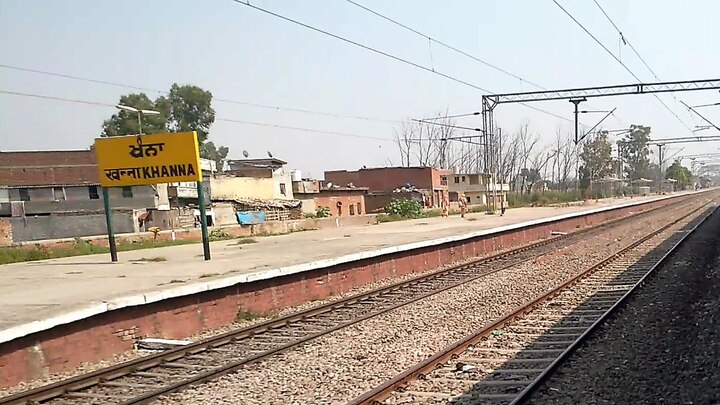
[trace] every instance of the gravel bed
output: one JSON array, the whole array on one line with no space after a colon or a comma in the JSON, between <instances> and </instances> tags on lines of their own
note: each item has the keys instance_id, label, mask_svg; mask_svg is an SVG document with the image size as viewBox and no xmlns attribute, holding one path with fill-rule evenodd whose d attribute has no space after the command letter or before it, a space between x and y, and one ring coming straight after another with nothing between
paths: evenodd
<instances>
[{"instance_id":1,"label":"gravel bed","mask_svg":"<svg viewBox=\"0 0 720 405\"><path fill-rule=\"evenodd\" d=\"M720 404L720 232L720 211L701 227L671 260L669 264L664 266L627 302L623 308L586 341L533 397L531 404Z\"/></svg>"},{"instance_id":2,"label":"gravel bed","mask_svg":"<svg viewBox=\"0 0 720 405\"><path fill-rule=\"evenodd\" d=\"M245 367L237 372L208 383L160 399L157 403L170 404L242 403L247 404L331 404L344 403L431 355L483 325L571 277L583 269L625 246L657 226L658 219L643 219L613 228L592 239L525 264L458 287L340 330L310 342L301 347ZM667 211L660 215L668 216Z\"/></svg>"},{"instance_id":3,"label":"gravel bed","mask_svg":"<svg viewBox=\"0 0 720 405\"><path fill-rule=\"evenodd\" d=\"M347 292L336 295L323 300L310 301L300 305L284 309L278 312L271 317L260 317L239 321L227 326L200 332L183 339L197 341L205 339L272 319L285 316L298 312L373 290L392 284L420 277L426 274L455 266L462 263L455 263L440 268L385 279L362 286L356 287ZM13 387L4 388L0 389L0 398L60 381L65 379L84 374L132 360L151 354L151 352L138 350L133 350L113 356L108 359L94 363L85 363L73 370L61 373L53 373L43 378L21 383ZM483 256L468 261L475 261Z\"/></svg>"}]
</instances>

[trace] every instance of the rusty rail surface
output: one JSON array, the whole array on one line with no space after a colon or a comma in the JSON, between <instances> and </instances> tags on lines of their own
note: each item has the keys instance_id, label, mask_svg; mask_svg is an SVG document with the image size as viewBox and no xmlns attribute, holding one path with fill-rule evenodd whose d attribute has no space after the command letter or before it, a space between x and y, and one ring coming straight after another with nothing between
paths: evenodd
<instances>
[{"instance_id":1,"label":"rusty rail surface","mask_svg":"<svg viewBox=\"0 0 720 405\"><path fill-rule=\"evenodd\" d=\"M592 274L619 259L659 234L685 219L691 217L708 205L704 205L669 223L655 230L617 252L607 257L544 294L520 306L504 316L485 325L470 335L456 342L440 352L395 376L386 382L350 401L347 405L377 405L395 393L403 391L412 381L424 379L437 368L442 367L448 361L459 356L500 328L506 327L564 291L569 289ZM518 404L527 400L534 390L548 378L552 373L592 332L600 324L609 316L644 282L646 278L665 262L701 224L718 209L715 207L697 221L660 259L651 264L643 276L604 313L582 333L536 377L518 394L498 395L496 400L505 403ZM472 398L472 393L466 393L468 398ZM513 396L512 400L504 397ZM494 400L483 398L490 402Z\"/></svg>"},{"instance_id":2,"label":"rusty rail surface","mask_svg":"<svg viewBox=\"0 0 720 405\"><path fill-rule=\"evenodd\" d=\"M259 352L243 353L241 349L234 352L233 360L222 366L185 376L181 381L167 383L136 393L120 402L128 404L146 403L157 397L228 374L246 365L285 351L337 330L401 307L457 286L536 258L554 251L553 246L565 241L569 244L574 239L582 240L596 232L629 220L635 220L640 216L647 216L659 210L695 204L697 196L691 195L664 206L652 208L636 214L631 214L563 235L546 239L498 253L471 263L431 273L354 296L229 332L185 346L122 363L0 399L0 405L38 403L45 403L60 399L63 403L91 399L115 402L124 396L92 394L82 392L100 387L128 388L134 385L117 381L122 378L143 374L153 374L149 370L168 366L178 367L177 361L215 351L231 351L222 347L232 347L270 333L281 332L300 325L309 324L325 316L332 316L340 309L355 308L360 315L345 320L327 324L319 330ZM382 302L391 298L396 301ZM374 310L368 311L366 305Z\"/></svg>"}]
</instances>

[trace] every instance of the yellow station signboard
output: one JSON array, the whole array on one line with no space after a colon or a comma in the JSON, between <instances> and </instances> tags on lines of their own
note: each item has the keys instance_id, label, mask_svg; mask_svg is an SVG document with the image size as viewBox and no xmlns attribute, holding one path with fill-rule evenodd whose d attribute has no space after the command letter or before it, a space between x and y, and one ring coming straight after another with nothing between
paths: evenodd
<instances>
[{"instance_id":1,"label":"yellow station signboard","mask_svg":"<svg viewBox=\"0 0 720 405\"><path fill-rule=\"evenodd\" d=\"M94 145L99 167L100 183L103 187L114 187L138 185L146 185L175 182L202 181L202 172L200 166L199 150L196 132L183 132L179 133L168 133L97 138Z\"/></svg>"}]
</instances>

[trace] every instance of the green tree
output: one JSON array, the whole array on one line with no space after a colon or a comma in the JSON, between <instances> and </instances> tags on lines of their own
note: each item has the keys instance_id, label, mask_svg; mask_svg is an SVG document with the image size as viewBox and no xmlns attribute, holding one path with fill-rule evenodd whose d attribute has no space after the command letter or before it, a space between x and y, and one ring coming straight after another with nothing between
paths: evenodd
<instances>
[{"instance_id":1,"label":"green tree","mask_svg":"<svg viewBox=\"0 0 720 405\"><path fill-rule=\"evenodd\" d=\"M170 109L170 119L168 123L168 129L178 132L192 131L196 131L198 135L198 140L200 144L204 143L207 139L211 126L214 122L215 118L215 112L211 105L212 99L212 93L196 86L190 85L179 86L178 84L173 84L166 100L158 100L159 104L163 105L168 104Z\"/></svg>"},{"instance_id":2,"label":"green tree","mask_svg":"<svg viewBox=\"0 0 720 405\"><path fill-rule=\"evenodd\" d=\"M212 101L212 93L194 85L183 85L173 84L167 96L161 96L153 101L145 93L138 93L121 96L119 104L129 106L134 108L159 111L161 115L142 115L142 133L176 132L197 131L201 157L208 159L215 160L221 169L221 160L227 157L230 148L223 146L218 147L208 140L210 129L215 119L215 112L211 105ZM112 136L139 134L137 114L126 110L120 110L102 123L103 136Z\"/></svg>"},{"instance_id":3,"label":"green tree","mask_svg":"<svg viewBox=\"0 0 720 405\"><path fill-rule=\"evenodd\" d=\"M587 189L590 185L591 180L595 180L606 177L612 174L614 170L612 155L612 146L609 140L606 132L600 132L593 140L584 144L580 157L583 163L579 170L580 174L579 184L581 189Z\"/></svg>"},{"instance_id":4,"label":"green tree","mask_svg":"<svg viewBox=\"0 0 720 405\"><path fill-rule=\"evenodd\" d=\"M621 155L626 166L625 170L628 177L631 181L643 178L651 178L649 154L650 152L648 145L650 137L651 128L639 125L631 125L631 132L627 134L625 138L620 142L621 150Z\"/></svg>"},{"instance_id":5,"label":"green tree","mask_svg":"<svg viewBox=\"0 0 720 405\"><path fill-rule=\"evenodd\" d=\"M217 164L217 168L220 172L222 169L222 162L227 156L229 152L229 148L224 146L217 148L212 141L206 141L201 147L201 156L206 159L214 160Z\"/></svg>"},{"instance_id":6,"label":"green tree","mask_svg":"<svg viewBox=\"0 0 720 405\"><path fill-rule=\"evenodd\" d=\"M169 110L166 106L160 105L153 101L144 93L135 93L131 94L120 96L119 104L139 109L160 111L161 115L150 115L142 116L142 129L143 133L150 133L167 132L167 123L169 114ZM102 127L103 131L102 136L109 137L109 136L132 135L140 133L138 126L138 120L137 113L124 110L120 110L103 122Z\"/></svg>"},{"instance_id":7,"label":"green tree","mask_svg":"<svg viewBox=\"0 0 720 405\"><path fill-rule=\"evenodd\" d=\"M665 178L668 179L673 179L677 181L677 184L684 187L692 183L692 174L690 170L686 167L682 166L680 162L676 160L673 164L666 169Z\"/></svg>"}]
</instances>

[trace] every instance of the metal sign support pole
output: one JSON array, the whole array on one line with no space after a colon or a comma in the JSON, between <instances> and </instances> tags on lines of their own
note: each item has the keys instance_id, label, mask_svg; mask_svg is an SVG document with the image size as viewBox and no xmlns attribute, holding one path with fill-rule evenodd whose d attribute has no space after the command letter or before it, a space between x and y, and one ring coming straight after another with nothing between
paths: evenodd
<instances>
[{"instance_id":1,"label":"metal sign support pole","mask_svg":"<svg viewBox=\"0 0 720 405\"><path fill-rule=\"evenodd\" d=\"M200 214L201 227L204 258L206 261L211 259L207 221L205 201L204 189L202 181L198 181L197 184L198 201Z\"/></svg>"},{"instance_id":2,"label":"metal sign support pole","mask_svg":"<svg viewBox=\"0 0 720 405\"><path fill-rule=\"evenodd\" d=\"M108 241L111 257L111 262L118 262L117 248L112 225L112 215L110 203L108 190L106 187L102 187L103 199L106 222L107 231L108 235Z\"/></svg>"}]
</instances>

